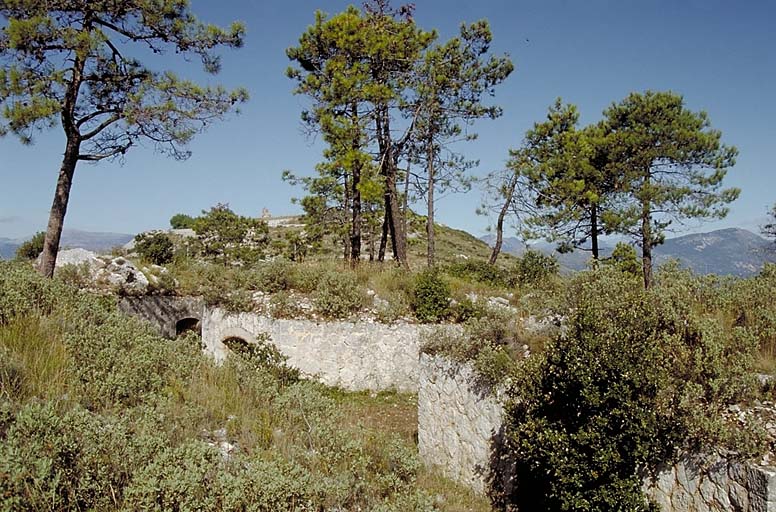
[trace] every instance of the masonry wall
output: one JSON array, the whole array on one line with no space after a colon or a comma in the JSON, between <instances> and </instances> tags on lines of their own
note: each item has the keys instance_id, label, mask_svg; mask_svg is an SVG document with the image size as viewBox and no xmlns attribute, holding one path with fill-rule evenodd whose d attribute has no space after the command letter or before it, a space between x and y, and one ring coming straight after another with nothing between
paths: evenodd
<instances>
[{"instance_id":1,"label":"masonry wall","mask_svg":"<svg viewBox=\"0 0 776 512\"><path fill-rule=\"evenodd\" d=\"M201 319L205 309L205 305L202 299L194 297L148 296L139 297L123 297L118 304L119 309L126 314L140 318L149 322L156 326L162 335L169 338L176 338L176 327L177 322L186 318Z\"/></svg>"},{"instance_id":2,"label":"masonry wall","mask_svg":"<svg viewBox=\"0 0 776 512\"><path fill-rule=\"evenodd\" d=\"M447 477L467 486L484 495L493 444L497 440L502 423L503 409L501 399L489 388L478 387L474 384L476 375L470 366L457 364L440 357L421 354L420 359L420 378L418 394L418 447L421 458L427 464L437 468Z\"/></svg>"},{"instance_id":3,"label":"masonry wall","mask_svg":"<svg viewBox=\"0 0 776 512\"><path fill-rule=\"evenodd\" d=\"M230 314L220 309L209 309L204 315L202 327L202 340L206 351L218 360L223 360L229 352L223 341L231 337L241 338L248 342L256 342L256 337L261 333L269 334L272 342L288 359L288 363L325 384L352 390L395 390L415 393L418 389L419 348L422 335L429 327L410 324L396 324L390 325L366 322L317 322L309 320L277 319L250 313Z\"/></svg>"},{"instance_id":4,"label":"masonry wall","mask_svg":"<svg viewBox=\"0 0 776 512\"><path fill-rule=\"evenodd\" d=\"M488 470L491 460L496 460L498 474L505 478L504 485L509 486L510 464L492 454L502 454L500 444L503 413L503 397L477 385L476 375L470 366L456 364L441 357L422 354L420 360L418 402L418 439L420 456L427 465L438 467L447 477L466 485L482 494L486 489ZM730 461L718 455L684 457L676 464L661 471L655 481L644 481L644 492L666 512L776 512L776 467Z\"/></svg>"}]
</instances>

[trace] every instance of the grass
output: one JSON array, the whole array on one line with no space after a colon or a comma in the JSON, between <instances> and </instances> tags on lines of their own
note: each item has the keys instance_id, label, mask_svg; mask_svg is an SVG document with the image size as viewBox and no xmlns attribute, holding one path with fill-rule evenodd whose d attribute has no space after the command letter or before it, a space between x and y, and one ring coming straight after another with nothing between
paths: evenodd
<instances>
[{"instance_id":1,"label":"grass","mask_svg":"<svg viewBox=\"0 0 776 512\"><path fill-rule=\"evenodd\" d=\"M0 359L5 359L0 365L0 369L4 374L0 380L0 396L19 396L25 399L38 398L48 399L64 395L67 390L68 377L67 372L68 360L67 351L62 339L61 325L51 319L34 316L25 316L15 318L5 325L0 325Z\"/></svg>"},{"instance_id":2,"label":"grass","mask_svg":"<svg viewBox=\"0 0 776 512\"><path fill-rule=\"evenodd\" d=\"M417 453L417 398L413 395L391 392L348 392L307 381L285 381L253 360L235 356L219 367L199 354L194 337L170 341L152 336L145 326L116 313L111 303L86 294L66 294L42 315L24 301L39 302L62 291L21 269L9 268L8 279L0 271L0 309L2 313L20 311L0 323L0 467L4 470L15 460L9 479L0 478L0 509L8 505L6 498L12 495L22 509L36 509L43 500L54 499L58 510L105 508L105 494L91 492L92 486L111 489L110 507L130 509L152 500L160 485L182 490L174 496L192 496L185 486L196 485L190 468L211 464L197 455L196 443L225 437L237 447L234 463L217 468L237 479L252 464L279 464L294 468L299 479L279 474L258 491L285 501L284 490L300 481L320 509L369 510L380 504L395 512L407 508L395 499L430 499L441 512L489 512L489 502L421 465ZM42 287L35 297L15 295L13 285L26 279ZM35 483L22 489L14 486L35 471ZM50 465L42 464L47 452L55 454ZM180 459L170 459L170 450L180 450ZM212 487L213 497L226 490ZM80 478L91 471L97 471L92 478ZM48 436L42 445L36 436Z\"/></svg>"},{"instance_id":3,"label":"grass","mask_svg":"<svg viewBox=\"0 0 776 512\"><path fill-rule=\"evenodd\" d=\"M384 391L376 393L367 391L357 392L348 392L328 387L327 394L334 399L343 414L344 424L349 427L362 427L368 430L398 435L402 439L413 446L417 444L417 396L413 394L400 393L393 391ZM417 486L434 496L436 507L442 512L489 512L493 510L487 498L475 494L468 488L443 477L436 471L424 468L418 474Z\"/></svg>"}]
</instances>

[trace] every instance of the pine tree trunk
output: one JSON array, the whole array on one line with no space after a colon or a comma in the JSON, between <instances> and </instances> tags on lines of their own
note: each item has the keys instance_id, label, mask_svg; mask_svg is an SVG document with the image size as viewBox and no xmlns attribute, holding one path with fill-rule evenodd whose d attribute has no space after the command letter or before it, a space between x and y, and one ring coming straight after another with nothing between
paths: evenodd
<instances>
[{"instance_id":1,"label":"pine tree trunk","mask_svg":"<svg viewBox=\"0 0 776 512\"><path fill-rule=\"evenodd\" d=\"M67 143L58 178L44 242L39 269L39 274L49 278L53 277L62 232L75 170L80 149L78 141L70 138Z\"/></svg>"},{"instance_id":2,"label":"pine tree trunk","mask_svg":"<svg viewBox=\"0 0 776 512\"><path fill-rule=\"evenodd\" d=\"M394 167L389 179L385 181L388 192L387 197L389 204L386 205L390 211L389 224L389 229L391 237L394 256L398 263L408 269L409 267L406 250L406 233L404 232L401 211L399 205L399 199L395 181L396 175L396 169Z\"/></svg>"},{"instance_id":3,"label":"pine tree trunk","mask_svg":"<svg viewBox=\"0 0 776 512\"><path fill-rule=\"evenodd\" d=\"M352 211L350 237L350 254L351 266L355 266L360 262L362 237L362 211L360 187L361 171L361 163L357 159L353 167L351 179L351 203ZM358 128L358 113L356 105L351 105L351 122ZM359 148L359 139L357 129L353 128L357 131L353 136L352 145L353 152L357 152Z\"/></svg>"},{"instance_id":4,"label":"pine tree trunk","mask_svg":"<svg viewBox=\"0 0 776 512\"><path fill-rule=\"evenodd\" d=\"M652 246L651 219L649 207L649 202L643 202L642 207L642 216L641 220L642 224L641 228L642 246L642 258L643 276L645 289L651 288L652 284Z\"/></svg>"},{"instance_id":5,"label":"pine tree trunk","mask_svg":"<svg viewBox=\"0 0 776 512\"><path fill-rule=\"evenodd\" d=\"M406 252L406 234L403 228L403 220L397 188L397 170L396 149L392 140L390 129L390 119L386 105L380 105L377 117L378 142L381 158L381 173L385 180L385 202L387 227L391 237L392 248L396 262L409 269ZM384 239L386 234L384 229Z\"/></svg>"},{"instance_id":6,"label":"pine tree trunk","mask_svg":"<svg viewBox=\"0 0 776 512\"><path fill-rule=\"evenodd\" d=\"M503 244L503 226L506 215L509 211L509 207L512 201L517 183L517 174L515 174L509 182L507 189L504 203L498 215L496 226L496 240L489 259L489 264L495 265Z\"/></svg>"},{"instance_id":7,"label":"pine tree trunk","mask_svg":"<svg viewBox=\"0 0 776 512\"><path fill-rule=\"evenodd\" d=\"M599 248L598 233L599 235L598 226L597 205L592 203L591 208L591 246L592 256L596 263L599 259Z\"/></svg>"},{"instance_id":8,"label":"pine tree trunk","mask_svg":"<svg viewBox=\"0 0 776 512\"><path fill-rule=\"evenodd\" d=\"M427 172L428 186L427 209L427 266L432 268L435 264L435 242L434 219L434 191L435 187L434 174L434 157L433 138L427 142Z\"/></svg>"},{"instance_id":9,"label":"pine tree trunk","mask_svg":"<svg viewBox=\"0 0 776 512\"><path fill-rule=\"evenodd\" d=\"M380 243L378 251L378 262L384 262L387 243L389 218L389 212L386 207L384 214L384 219L382 224L381 235Z\"/></svg>"}]
</instances>

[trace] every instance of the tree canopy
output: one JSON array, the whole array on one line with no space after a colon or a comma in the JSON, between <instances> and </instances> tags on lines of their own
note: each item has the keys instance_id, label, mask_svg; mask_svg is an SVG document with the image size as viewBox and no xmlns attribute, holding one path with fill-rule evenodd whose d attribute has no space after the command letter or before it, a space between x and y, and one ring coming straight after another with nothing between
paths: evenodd
<instances>
[{"instance_id":1,"label":"tree canopy","mask_svg":"<svg viewBox=\"0 0 776 512\"><path fill-rule=\"evenodd\" d=\"M131 0L120 2L109 0L13 0L2 3L0 14L7 22L0 35L0 133L14 133L25 143L32 142L35 131L60 126L67 140L44 245L41 273L52 276L75 167L79 161L93 162L123 157L130 148L144 141L163 153L182 160L190 155L187 146L195 134L248 98L245 89L228 90L220 86L201 86L170 71L154 71L136 56L172 53L199 58L207 73L218 73L221 61L214 51L219 47L241 47L245 28L239 22L226 29L199 21L191 11L187 0Z\"/></svg>"},{"instance_id":2,"label":"tree canopy","mask_svg":"<svg viewBox=\"0 0 776 512\"><path fill-rule=\"evenodd\" d=\"M664 241L666 230L675 222L680 223L687 219L723 218L728 212L727 204L738 198L740 190L735 188L722 189L722 182L729 168L735 164L738 149L722 144L720 131L712 129L706 112L694 112L686 108L682 96L676 93L647 91L643 93L632 93L619 103L613 104L604 111L606 136L611 171L620 175L625 182L623 200L616 212L617 232L632 236L641 245L644 283L647 288L652 285L652 248Z\"/></svg>"}]
</instances>

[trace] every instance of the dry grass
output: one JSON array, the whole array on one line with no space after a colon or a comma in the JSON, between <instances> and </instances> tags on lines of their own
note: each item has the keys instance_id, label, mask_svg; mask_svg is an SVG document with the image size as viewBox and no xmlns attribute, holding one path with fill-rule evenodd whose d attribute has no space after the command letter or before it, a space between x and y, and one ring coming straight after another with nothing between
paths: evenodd
<instances>
[{"instance_id":1,"label":"dry grass","mask_svg":"<svg viewBox=\"0 0 776 512\"><path fill-rule=\"evenodd\" d=\"M67 375L68 355L62 336L62 327L50 318L27 317L19 317L4 325L0 325L0 390L0 395L14 396L26 399L35 397L49 399L60 397L66 393L68 380Z\"/></svg>"}]
</instances>

